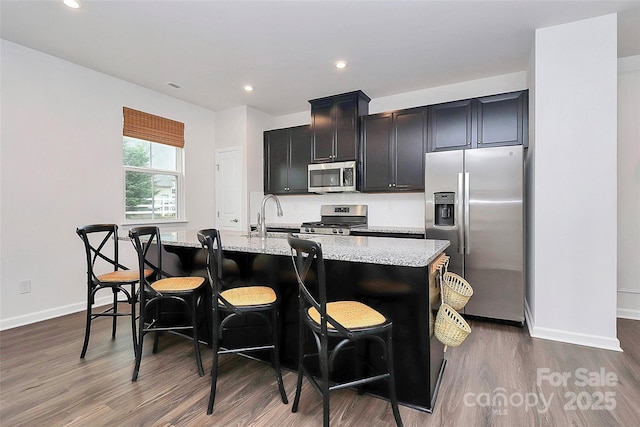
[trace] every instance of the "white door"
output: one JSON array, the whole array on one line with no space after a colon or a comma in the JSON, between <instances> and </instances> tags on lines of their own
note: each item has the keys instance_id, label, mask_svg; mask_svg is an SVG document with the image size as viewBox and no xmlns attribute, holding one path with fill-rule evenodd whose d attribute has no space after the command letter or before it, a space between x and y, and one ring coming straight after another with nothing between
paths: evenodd
<instances>
[{"instance_id":1,"label":"white door","mask_svg":"<svg viewBox=\"0 0 640 427\"><path fill-rule=\"evenodd\" d=\"M216 206L217 210L216 227L221 230L242 230L242 152L240 146L226 149L216 150Z\"/></svg>"}]
</instances>

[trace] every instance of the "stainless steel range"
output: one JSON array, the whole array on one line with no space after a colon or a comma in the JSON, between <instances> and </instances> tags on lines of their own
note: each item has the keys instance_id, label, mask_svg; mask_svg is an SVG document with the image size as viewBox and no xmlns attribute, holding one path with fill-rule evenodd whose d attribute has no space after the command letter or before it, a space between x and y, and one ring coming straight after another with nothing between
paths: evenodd
<instances>
[{"instance_id":1,"label":"stainless steel range","mask_svg":"<svg viewBox=\"0 0 640 427\"><path fill-rule=\"evenodd\" d=\"M301 224L300 232L310 234L349 235L351 229L359 227L366 227L368 222L368 205L321 205L321 220L318 222L305 222Z\"/></svg>"}]
</instances>

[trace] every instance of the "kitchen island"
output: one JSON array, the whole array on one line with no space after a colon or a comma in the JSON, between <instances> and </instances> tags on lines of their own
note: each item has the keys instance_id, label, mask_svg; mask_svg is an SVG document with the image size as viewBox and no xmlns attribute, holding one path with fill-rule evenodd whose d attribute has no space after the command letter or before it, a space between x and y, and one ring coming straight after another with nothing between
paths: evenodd
<instances>
[{"instance_id":1,"label":"kitchen island","mask_svg":"<svg viewBox=\"0 0 640 427\"><path fill-rule=\"evenodd\" d=\"M399 403L422 410L431 411L445 364L443 346L433 337L433 317L438 306L430 303L437 299L433 287L429 287L430 264L445 251L450 242L441 240L391 238L364 236L335 236L299 235L322 243L325 262L329 300L345 299L358 300L370 305L393 320L394 362ZM281 363L291 369L297 368L298 325L297 284L291 261L291 252L284 233L269 233L267 239L262 240L255 234L222 231L221 237L224 256L225 279L235 285L266 283L275 289L281 301ZM164 249L163 268L171 274L206 275L206 261L195 231L161 232ZM346 351L336 362L335 377L342 379L349 378L352 373L353 352ZM382 365L378 347L370 346L365 349L368 363L374 366ZM365 387L365 392L387 398L387 385L383 382ZM244 323L242 327L253 326L256 334L262 333L259 322L254 325ZM239 345L245 337L237 337ZM264 359L269 360L266 353Z\"/></svg>"}]
</instances>

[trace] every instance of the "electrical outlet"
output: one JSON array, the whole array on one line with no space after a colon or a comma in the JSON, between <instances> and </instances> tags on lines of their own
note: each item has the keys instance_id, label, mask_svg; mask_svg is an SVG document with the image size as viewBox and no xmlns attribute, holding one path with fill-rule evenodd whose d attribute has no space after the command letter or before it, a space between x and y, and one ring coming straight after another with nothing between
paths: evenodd
<instances>
[{"instance_id":1,"label":"electrical outlet","mask_svg":"<svg viewBox=\"0 0 640 427\"><path fill-rule=\"evenodd\" d=\"M31 281L29 280L24 280L19 283L20 289L20 294L26 294L31 292Z\"/></svg>"}]
</instances>

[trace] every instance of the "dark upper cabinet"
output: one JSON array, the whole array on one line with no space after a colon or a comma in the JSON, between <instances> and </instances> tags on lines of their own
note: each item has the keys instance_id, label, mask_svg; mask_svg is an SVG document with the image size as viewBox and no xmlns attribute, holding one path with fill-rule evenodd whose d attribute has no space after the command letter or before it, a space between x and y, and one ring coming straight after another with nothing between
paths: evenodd
<instances>
[{"instance_id":1,"label":"dark upper cabinet","mask_svg":"<svg viewBox=\"0 0 640 427\"><path fill-rule=\"evenodd\" d=\"M424 189L424 159L426 151L426 108L416 108L390 113L383 113L361 117L362 135L362 184L361 191L366 192L413 191L420 191Z\"/></svg>"},{"instance_id":2,"label":"dark upper cabinet","mask_svg":"<svg viewBox=\"0 0 640 427\"><path fill-rule=\"evenodd\" d=\"M464 100L434 105L429 107L429 145L430 151L437 151L455 149L471 148L472 142L472 100Z\"/></svg>"},{"instance_id":3,"label":"dark upper cabinet","mask_svg":"<svg viewBox=\"0 0 640 427\"><path fill-rule=\"evenodd\" d=\"M306 125L289 128L264 131L264 192L275 194L301 194L308 193L307 166L311 161L311 142L310 127Z\"/></svg>"},{"instance_id":4,"label":"dark upper cabinet","mask_svg":"<svg viewBox=\"0 0 640 427\"><path fill-rule=\"evenodd\" d=\"M428 143L429 151L440 151L503 145L527 145L527 90L509 93L434 105L429 107L429 130Z\"/></svg>"},{"instance_id":5,"label":"dark upper cabinet","mask_svg":"<svg viewBox=\"0 0 640 427\"><path fill-rule=\"evenodd\" d=\"M349 160L356 160L358 151L359 127L359 117L368 113L368 103L370 99L361 90L343 94L309 101L311 105L311 116L312 162L323 162Z\"/></svg>"},{"instance_id":6,"label":"dark upper cabinet","mask_svg":"<svg viewBox=\"0 0 640 427\"><path fill-rule=\"evenodd\" d=\"M527 145L528 135L527 120L525 119L528 115L528 102L527 91L509 93L484 97L476 99L477 130L476 147L506 145Z\"/></svg>"},{"instance_id":7,"label":"dark upper cabinet","mask_svg":"<svg viewBox=\"0 0 640 427\"><path fill-rule=\"evenodd\" d=\"M383 113L361 117L362 135L361 141L362 153L362 182L361 191L365 192L386 191L391 190L389 185L392 181L391 160L391 139L393 124L393 113Z\"/></svg>"}]
</instances>

